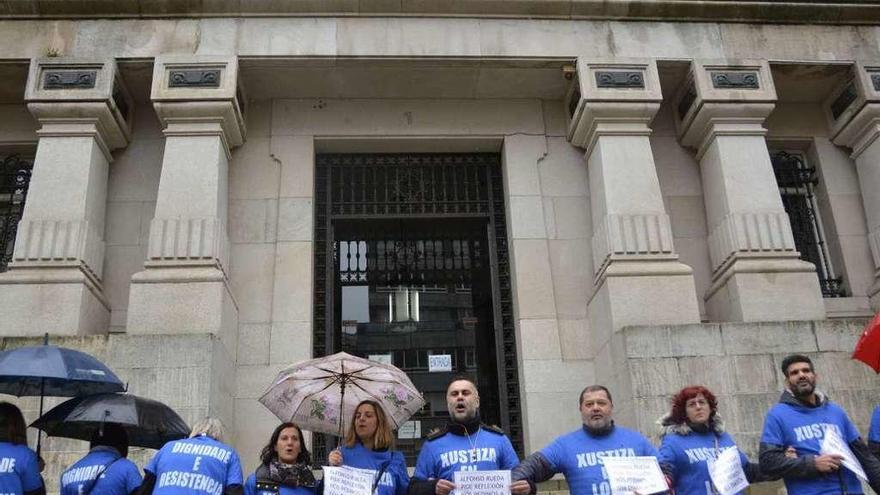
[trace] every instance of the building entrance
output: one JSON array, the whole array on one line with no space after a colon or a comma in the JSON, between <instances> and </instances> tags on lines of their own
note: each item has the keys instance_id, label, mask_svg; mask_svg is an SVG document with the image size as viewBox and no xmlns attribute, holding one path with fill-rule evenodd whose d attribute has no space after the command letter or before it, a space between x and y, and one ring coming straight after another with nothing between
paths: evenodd
<instances>
[{"instance_id":1,"label":"building entrance","mask_svg":"<svg viewBox=\"0 0 880 495\"><path fill-rule=\"evenodd\" d=\"M481 392L481 412L485 421L507 427L516 448L521 449L519 398L500 163L497 154L347 155L318 155L316 185L316 262L315 355L341 351L392 364L406 371L428 403L397 435L397 446L413 464L424 435L448 420L444 390L450 377L461 373L475 380ZM316 441L318 460L327 451Z\"/></svg>"}]
</instances>

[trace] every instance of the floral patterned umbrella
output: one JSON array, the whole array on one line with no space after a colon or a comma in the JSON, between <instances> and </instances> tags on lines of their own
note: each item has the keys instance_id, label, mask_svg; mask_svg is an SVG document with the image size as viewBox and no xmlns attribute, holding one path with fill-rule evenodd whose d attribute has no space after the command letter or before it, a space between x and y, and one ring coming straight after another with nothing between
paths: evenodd
<instances>
[{"instance_id":1,"label":"floral patterned umbrella","mask_svg":"<svg viewBox=\"0 0 880 495\"><path fill-rule=\"evenodd\" d=\"M387 415L393 429L397 429L426 403L406 374L392 365L372 361L342 352L329 356L297 363L280 372L259 401L283 421L292 421L305 430L342 436L346 433L357 405L364 400L372 400L380 404Z\"/></svg>"}]
</instances>

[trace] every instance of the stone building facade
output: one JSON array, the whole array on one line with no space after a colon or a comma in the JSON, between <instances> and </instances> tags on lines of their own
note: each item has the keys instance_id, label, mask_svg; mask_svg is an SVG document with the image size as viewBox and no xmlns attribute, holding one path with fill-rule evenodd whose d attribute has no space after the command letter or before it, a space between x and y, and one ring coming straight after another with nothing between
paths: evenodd
<instances>
[{"instance_id":1,"label":"stone building facade","mask_svg":"<svg viewBox=\"0 0 880 495\"><path fill-rule=\"evenodd\" d=\"M618 421L649 433L669 394L687 383L707 383L718 391L732 431L753 454L763 414L782 386L775 365L780 355L796 349L816 356L827 387L863 426L880 393L868 369L846 359L865 319L880 307L880 15L878 2L793 2L667 1L249 2L48 2L0 1L0 159L5 158L0 185L4 261L0 281L0 331L6 347L22 345L48 332L54 342L85 348L106 359L130 384L130 391L166 401L191 420L208 413L222 417L249 470L277 420L256 401L275 375L290 362L341 350L391 361L409 370L430 401L401 442L413 453L419 432L443 418L442 387L449 375L428 356L448 356L454 370L469 372L480 381L489 418L507 428L525 454L580 423L574 400L583 385L600 381L613 387ZM51 440L50 472L82 449L80 443Z\"/></svg>"}]
</instances>

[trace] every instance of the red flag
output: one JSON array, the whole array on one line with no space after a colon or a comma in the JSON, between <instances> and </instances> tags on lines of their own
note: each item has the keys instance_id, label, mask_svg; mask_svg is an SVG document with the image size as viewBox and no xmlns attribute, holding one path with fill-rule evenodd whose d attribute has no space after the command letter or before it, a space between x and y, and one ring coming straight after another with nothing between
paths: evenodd
<instances>
[{"instance_id":1,"label":"red flag","mask_svg":"<svg viewBox=\"0 0 880 495\"><path fill-rule=\"evenodd\" d=\"M852 358L863 362L875 370L875 372L880 373L880 314L879 312L865 328L861 337L856 345Z\"/></svg>"}]
</instances>

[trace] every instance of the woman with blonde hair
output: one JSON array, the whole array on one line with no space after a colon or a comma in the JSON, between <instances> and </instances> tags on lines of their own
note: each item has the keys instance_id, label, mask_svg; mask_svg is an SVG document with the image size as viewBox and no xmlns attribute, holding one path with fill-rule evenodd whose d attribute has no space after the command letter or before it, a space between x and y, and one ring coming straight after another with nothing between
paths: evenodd
<instances>
[{"instance_id":1,"label":"woman with blonde hair","mask_svg":"<svg viewBox=\"0 0 880 495\"><path fill-rule=\"evenodd\" d=\"M8 402L0 402L0 493L6 495L10 494L19 495L45 495L45 489L44 482L40 473L39 461L35 452L27 446L26 425L22 414L18 407Z\"/></svg>"},{"instance_id":2,"label":"woman with blonde hair","mask_svg":"<svg viewBox=\"0 0 880 495\"><path fill-rule=\"evenodd\" d=\"M168 442L159 450L144 468L144 481L139 490L138 495L206 495L242 495L243 491L242 471L239 456L233 448L223 443L224 429L221 421L216 418L206 417L196 423L193 427L189 438Z\"/></svg>"},{"instance_id":3,"label":"woman with blonde hair","mask_svg":"<svg viewBox=\"0 0 880 495\"><path fill-rule=\"evenodd\" d=\"M358 405L353 416L343 445L328 455L328 463L332 466L346 466L377 471L373 492L377 495L406 495L409 484L409 479L404 458L401 452L393 450L394 444L394 435L384 410L376 401L365 400Z\"/></svg>"}]
</instances>

